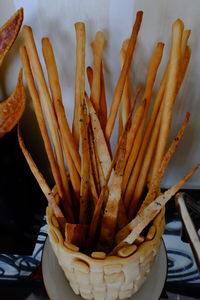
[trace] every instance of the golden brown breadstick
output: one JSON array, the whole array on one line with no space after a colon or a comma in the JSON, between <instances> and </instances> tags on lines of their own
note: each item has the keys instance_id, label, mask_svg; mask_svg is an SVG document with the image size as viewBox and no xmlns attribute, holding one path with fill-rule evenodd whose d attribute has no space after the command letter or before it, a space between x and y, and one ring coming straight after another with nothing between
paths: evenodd
<instances>
[{"instance_id":1,"label":"golden brown breadstick","mask_svg":"<svg viewBox=\"0 0 200 300\"><path fill-rule=\"evenodd\" d=\"M105 89L104 78L103 65L101 62L101 88L100 99L99 116L100 122L103 130L105 133L105 129L107 121L107 109L106 96Z\"/></svg>"},{"instance_id":2,"label":"golden brown breadstick","mask_svg":"<svg viewBox=\"0 0 200 300\"><path fill-rule=\"evenodd\" d=\"M86 72L87 70L87 77L90 88L91 91L92 88L93 74L93 69L89 66L88 65Z\"/></svg>"},{"instance_id":3,"label":"golden brown breadstick","mask_svg":"<svg viewBox=\"0 0 200 300\"><path fill-rule=\"evenodd\" d=\"M172 109L177 92L178 76L180 69L181 49L182 35L184 26L182 21L179 19L173 23L172 30L172 44L168 72L167 80L166 85L164 96L164 105L162 118L161 127L159 135L158 143L155 156L154 164L152 172L152 182L154 179L155 175L157 172L163 157L165 151L166 145L168 139L170 128L172 116Z\"/></svg>"},{"instance_id":4,"label":"golden brown breadstick","mask_svg":"<svg viewBox=\"0 0 200 300\"><path fill-rule=\"evenodd\" d=\"M75 245L82 248L85 243L86 236L88 227L87 225L80 224L76 224L66 223L65 226L65 241L68 243Z\"/></svg>"},{"instance_id":5,"label":"golden brown breadstick","mask_svg":"<svg viewBox=\"0 0 200 300\"><path fill-rule=\"evenodd\" d=\"M128 190L127 188L128 182L132 171L136 162L136 159L140 149L142 141L143 136L143 132L149 108L151 95L157 72L159 66L162 58L164 44L162 43L158 43L155 48L153 52L151 60L147 77L146 85L144 93L142 102L145 102L145 108L141 122L134 141L134 144L132 144L132 149L130 154L129 159L126 165L125 174L123 181L123 194L126 190L126 194L124 198L124 203L126 208L128 208L133 193L134 187L130 184Z\"/></svg>"},{"instance_id":6,"label":"golden brown breadstick","mask_svg":"<svg viewBox=\"0 0 200 300\"><path fill-rule=\"evenodd\" d=\"M105 40L104 33L100 31L96 33L95 38L91 45L93 52L93 78L92 82L91 99L98 115L99 115L100 102L101 88L101 71L102 57Z\"/></svg>"},{"instance_id":7,"label":"golden brown breadstick","mask_svg":"<svg viewBox=\"0 0 200 300\"><path fill-rule=\"evenodd\" d=\"M76 70L75 91L75 97L74 116L72 130L72 131L76 144L79 145L79 122L80 106L84 98L85 86L85 41L86 37L85 28L85 24L80 22L79 22L75 24L76 38L77 45L76 48Z\"/></svg>"},{"instance_id":8,"label":"golden brown breadstick","mask_svg":"<svg viewBox=\"0 0 200 300\"><path fill-rule=\"evenodd\" d=\"M97 248L98 250L108 252L113 244L115 232L116 232L117 220L120 205L121 195L121 188L123 176L125 165L125 159L127 139L128 130L129 124L127 124L123 133L117 153L117 158L115 170L111 177L109 188L109 193L108 198L102 220L100 236L98 241ZM130 116L129 119L130 121Z\"/></svg>"},{"instance_id":9,"label":"golden brown breadstick","mask_svg":"<svg viewBox=\"0 0 200 300\"><path fill-rule=\"evenodd\" d=\"M129 218L132 219L136 212L137 207L140 200L142 196L147 184L147 180L152 160L153 156L155 153L156 146L158 138L160 128L160 124L162 112L162 109L161 109L156 120L152 135L147 148L146 152L144 156L141 164L139 165L138 162L140 158L140 154L139 154L133 171L129 180L129 183L126 191L127 195L125 197L128 201L130 203L128 211ZM131 195L131 199L127 199L129 195ZM140 170L138 170L139 166L140 166Z\"/></svg>"},{"instance_id":10,"label":"golden brown breadstick","mask_svg":"<svg viewBox=\"0 0 200 300\"><path fill-rule=\"evenodd\" d=\"M81 162L81 179L80 200L80 204L79 223L82 224L87 224L88 220L88 208L89 186L89 179L90 165L89 146L88 131L89 121L89 117L87 114L86 106L83 100L80 109L80 135L81 153L82 157Z\"/></svg>"},{"instance_id":11,"label":"golden brown breadstick","mask_svg":"<svg viewBox=\"0 0 200 300\"><path fill-rule=\"evenodd\" d=\"M113 255L120 247L124 245L124 243L131 244L132 244L145 227L151 222L160 211L161 209L172 197L183 185L197 170L200 166L200 164L197 164L192 170L177 183L174 185L169 189L159 196L140 213L142 214L137 214L137 216L126 226L118 232L116 236L116 240L118 244L113 250L111 254Z\"/></svg>"},{"instance_id":12,"label":"golden brown breadstick","mask_svg":"<svg viewBox=\"0 0 200 300\"><path fill-rule=\"evenodd\" d=\"M181 66L178 78L177 89L177 94L179 90L185 76L190 59L191 55L191 50L189 46L186 46L185 52L183 57L182 59Z\"/></svg>"},{"instance_id":13,"label":"golden brown breadstick","mask_svg":"<svg viewBox=\"0 0 200 300\"><path fill-rule=\"evenodd\" d=\"M51 44L48 38L43 38L42 41L43 53L45 60L51 91L54 105L57 117L62 138L62 144L66 143L66 146L69 150L69 152L73 160L75 166L79 174L81 173L81 161L77 146L71 133L65 113L64 107L62 103L62 98L61 89L59 81L59 77L55 59L53 49Z\"/></svg>"},{"instance_id":14,"label":"golden brown breadstick","mask_svg":"<svg viewBox=\"0 0 200 300\"><path fill-rule=\"evenodd\" d=\"M20 55L23 67L25 71L25 74L27 81L29 89L33 103L36 116L40 129L44 143L46 151L50 164L52 172L56 185L58 189L59 195L61 199L65 199L62 182L61 177L57 163L54 156L50 140L48 134L43 114L39 96L36 89L33 77L31 70L29 61L27 53L25 47L21 47L20 50ZM73 220L73 217L72 220L69 219L69 222Z\"/></svg>"},{"instance_id":15,"label":"golden brown breadstick","mask_svg":"<svg viewBox=\"0 0 200 300\"><path fill-rule=\"evenodd\" d=\"M69 188L67 183L68 181L65 167L64 163L64 159L59 135L59 130L52 102L49 93L42 68L38 55L33 35L31 27L27 26L23 26L23 37L25 42L28 55L35 77L37 84L43 108L45 112L48 123L52 137L52 139L55 149L56 156L61 177L63 188L63 193L61 196L64 204L66 202L65 206L69 209L68 213L72 212L71 203L70 193ZM72 218L72 213L70 218Z\"/></svg>"},{"instance_id":16,"label":"golden brown breadstick","mask_svg":"<svg viewBox=\"0 0 200 300\"><path fill-rule=\"evenodd\" d=\"M25 145L21 134L20 128L18 125L18 139L20 147L29 166L41 189L46 197L47 201L48 199L49 204L53 210L54 213L58 220L59 224L63 230L66 222L65 218L60 208L56 203L53 195L51 190L48 185L45 179L37 167L33 159L27 149Z\"/></svg>"},{"instance_id":17,"label":"golden brown breadstick","mask_svg":"<svg viewBox=\"0 0 200 300\"><path fill-rule=\"evenodd\" d=\"M106 132L105 130L107 140L109 140L111 136L117 114L118 109L121 99L127 74L128 70L129 70L132 58L136 43L137 37L140 27L142 21L143 13L142 11L138 11L136 16L136 20L132 31L130 40L126 55L125 61L123 67L117 84L114 93L112 103L106 126Z\"/></svg>"},{"instance_id":18,"label":"golden brown breadstick","mask_svg":"<svg viewBox=\"0 0 200 300\"><path fill-rule=\"evenodd\" d=\"M191 30L184 30L182 35L181 48L181 52L182 60L185 54L186 49L188 40L190 36L191 32Z\"/></svg>"},{"instance_id":19,"label":"golden brown breadstick","mask_svg":"<svg viewBox=\"0 0 200 300\"><path fill-rule=\"evenodd\" d=\"M126 156L125 161L127 164L127 161L130 155L135 139L137 132L143 118L144 110L145 112L146 102L146 98L137 108L134 115L132 120L130 129L128 133L127 139L127 143ZM139 94L139 89L138 92ZM137 97L137 94L136 95Z\"/></svg>"},{"instance_id":20,"label":"golden brown breadstick","mask_svg":"<svg viewBox=\"0 0 200 300\"><path fill-rule=\"evenodd\" d=\"M122 97L122 100L120 104L120 119L122 119L122 123L123 127L124 127L127 121L129 114L131 106L131 95L130 76L130 70L127 74ZM126 52L128 48L129 40L125 40L122 45L122 46L120 53L120 57L121 67L122 69L125 60Z\"/></svg>"},{"instance_id":21,"label":"golden brown breadstick","mask_svg":"<svg viewBox=\"0 0 200 300\"><path fill-rule=\"evenodd\" d=\"M153 201L157 195L160 184L163 177L166 169L170 160L176 149L184 133L190 118L190 113L188 112L187 111L186 116L181 125L180 129L177 134L171 145L165 155L163 159L157 174L156 175L151 185L143 203L139 211L139 212L143 211L145 207Z\"/></svg>"},{"instance_id":22,"label":"golden brown breadstick","mask_svg":"<svg viewBox=\"0 0 200 300\"><path fill-rule=\"evenodd\" d=\"M97 161L96 155L94 142L94 138L92 132L91 126L89 126L88 131L89 136L90 154L90 158L91 164L90 162L91 167L91 171L93 175L95 183L96 188L99 196L100 192L100 188L101 188L99 176Z\"/></svg>"},{"instance_id":23,"label":"golden brown breadstick","mask_svg":"<svg viewBox=\"0 0 200 300\"><path fill-rule=\"evenodd\" d=\"M104 177L106 178L111 164L111 158L105 137L102 129L96 112L90 99L89 99L86 94L86 97L88 108L90 114L91 122L94 138L95 147L96 153L97 155L102 168Z\"/></svg>"}]
</instances>

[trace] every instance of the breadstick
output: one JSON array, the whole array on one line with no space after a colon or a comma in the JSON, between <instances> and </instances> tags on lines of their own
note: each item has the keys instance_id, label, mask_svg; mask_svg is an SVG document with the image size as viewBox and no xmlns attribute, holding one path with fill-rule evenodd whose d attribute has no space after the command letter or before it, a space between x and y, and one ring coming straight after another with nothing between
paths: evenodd
<instances>
[{"instance_id":1,"label":"breadstick","mask_svg":"<svg viewBox=\"0 0 200 300\"><path fill-rule=\"evenodd\" d=\"M44 57L48 74L49 82L51 90L54 105L61 133L63 143L66 143L66 147L68 147L69 151L70 154L73 160L75 166L79 174L81 173L81 161L77 146L71 133L65 113L64 107L62 103L62 98L61 89L59 81L59 77L55 59L53 49L51 44L48 38L43 38L42 40L43 52Z\"/></svg>"},{"instance_id":2,"label":"breadstick","mask_svg":"<svg viewBox=\"0 0 200 300\"><path fill-rule=\"evenodd\" d=\"M140 155L140 153L137 159L137 161L133 171L129 180L129 183L126 192L129 195L125 195L126 200L130 194L132 196L131 197L128 202L130 203L128 211L129 218L132 219L136 212L137 207L140 200L146 187L147 181L147 179L149 172L153 156L155 153L156 145L158 138L160 127L161 117L162 113L162 109L161 109L156 120L152 135L147 148L146 153L143 158L142 164L140 164L140 169L138 173L139 164L138 166L137 162L139 161ZM131 189L133 185L134 189ZM130 192L129 190L130 187Z\"/></svg>"},{"instance_id":3,"label":"breadstick","mask_svg":"<svg viewBox=\"0 0 200 300\"><path fill-rule=\"evenodd\" d=\"M95 148L101 165L103 172L105 178L106 178L111 164L111 159L108 147L105 139L104 134L101 127L100 122L97 116L97 114L89 98L86 95L87 106L88 104L88 109L90 114L92 127L94 138Z\"/></svg>"},{"instance_id":4,"label":"breadstick","mask_svg":"<svg viewBox=\"0 0 200 300\"><path fill-rule=\"evenodd\" d=\"M90 159L91 171L93 175L96 187L99 196L101 187L99 175L98 168L96 155L95 151L94 138L92 134L92 130L90 126L89 125L88 131L89 135L90 153Z\"/></svg>"},{"instance_id":5,"label":"breadstick","mask_svg":"<svg viewBox=\"0 0 200 300\"><path fill-rule=\"evenodd\" d=\"M124 243L131 244L132 244L145 227L153 220L160 211L161 209L184 184L194 173L200 166L200 164L197 164L192 170L177 183L169 189L159 196L150 204L143 210L141 214L137 214L137 216L126 226L118 232L116 236L116 240L118 244L112 252L112 256L120 247L124 245Z\"/></svg>"},{"instance_id":6,"label":"breadstick","mask_svg":"<svg viewBox=\"0 0 200 300\"><path fill-rule=\"evenodd\" d=\"M191 50L189 46L186 46L185 52L183 57L182 59L181 66L178 78L177 89L177 94L179 90L185 76L190 59L191 55Z\"/></svg>"},{"instance_id":7,"label":"breadstick","mask_svg":"<svg viewBox=\"0 0 200 300\"><path fill-rule=\"evenodd\" d=\"M89 148L88 131L89 121L89 117L87 114L86 106L84 102L82 100L80 110L80 134L81 152L82 156L81 163L81 179L80 200L80 206L79 223L82 224L87 224L88 218L88 207L89 185L89 179L90 165Z\"/></svg>"},{"instance_id":8,"label":"breadstick","mask_svg":"<svg viewBox=\"0 0 200 300\"><path fill-rule=\"evenodd\" d=\"M67 183L68 181L65 168L63 154L59 134L59 130L54 110L45 79L41 64L38 55L33 35L31 27L27 26L23 26L23 38L24 38L28 55L37 83L41 101L43 106L51 133L57 159L59 171L60 171L63 188L63 193L61 196L65 208L68 212L69 220L73 220L72 210L71 205L71 201L69 188Z\"/></svg>"},{"instance_id":9,"label":"breadstick","mask_svg":"<svg viewBox=\"0 0 200 300\"><path fill-rule=\"evenodd\" d=\"M105 38L103 32L100 31L96 33L95 38L91 45L93 52L93 78L92 82L91 99L98 115L99 115L100 104L101 88L101 70L102 58L103 50L105 42Z\"/></svg>"},{"instance_id":10,"label":"breadstick","mask_svg":"<svg viewBox=\"0 0 200 300\"><path fill-rule=\"evenodd\" d=\"M139 211L139 213L144 210L144 208L154 200L157 194L159 187L159 186L164 175L166 169L170 160L174 153L184 133L190 118L190 114L188 111L184 120L182 123L181 127L171 145L165 155L163 159L157 174L156 175L156 176L150 187L149 191Z\"/></svg>"},{"instance_id":11,"label":"breadstick","mask_svg":"<svg viewBox=\"0 0 200 300\"><path fill-rule=\"evenodd\" d=\"M100 121L103 131L105 131L105 129L107 121L107 110L106 95L105 91L104 76L103 69L103 65L101 62L101 88L100 99L99 116Z\"/></svg>"},{"instance_id":12,"label":"breadstick","mask_svg":"<svg viewBox=\"0 0 200 300\"><path fill-rule=\"evenodd\" d=\"M37 167L32 157L28 151L25 145L21 134L20 128L18 125L18 139L20 147L29 166L31 170L41 189L49 203L49 204L53 210L54 213L58 220L59 224L63 230L66 222L65 218L61 210L57 204L56 203L53 195L51 190L48 185L45 179Z\"/></svg>"},{"instance_id":13,"label":"breadstick","mask_svg":"<svg viewBox=\"0 0 200 300\"><path fill-rule=\"evenodd\" d=\"M137 160L132 173L131 178L130 188L131 188L130 196L132 197L132 191L134 190L139 174L141 170L141 166L143 165L144 157L147 147L149 148L148 143L149 145L149 141L152 131L154 125L160 108L164 93L167 77L167 72L168 68L167 66L162 79L155 99L153 109L149 120L147 124L142 143ZM130 199L127 199L128 204ZM153 138L156 139L156 137ZM130 143L127 144L130 145Z\"/></svg>"},{"instance_id":14,"label":"breadstick","mask_svg":"<svg viewBox=\"0 0 200 300\"><path fill-rule=\"evenodd\" d=\"M182 60L185 54L186 49L188 40L190 36L191 32L191 30L184 30L182 35L181 48L181 52Z\"/></svg>"},{"instance_id":15,"label":"breadstick","mask_svg":"<svg viewBox=\"0 0 200 300\"><path fill-rule=\"evenodd\" d=\"M145 104L145 108L139 129L138 129L134 142L134 144L132 144L132 149L126 166L124 179L123 180L123 193L126 191L129 179L132 171L136 162L136 159L140 149L142 141L144 127L145 125L149 107L151 95L157 72L159 66L162 58L164 44L162 43L158 43L153 53L150 63L145 90L144 93L142 102L146 102ZM124 203L126 208L128 208L133 193L134 187L130 185L126 193L126 197L124 199Z\"/></svg>"},{"instance_id":16,"label":"breadstick","mask_svg":"<svg viewBox=\"0 0 200 300\"><path fill-rule=\"evenodd\" d=\"M87 70L87 77L90 88L90 90L92 90L92 86L93 76L93 69L89 66L88 65L86 72Z\"/></svg>"},{"instance_id":17,"label":"breadstick","mask_svg":"<svg viewBox=\"0 0 200 300\"><path fill-rule=\"evenodd\" d=\"M62 182L57 163L54 157L54 156L50 140L48 134L43 114L39 96L38 95L35 85L29 62L28 56L25 47L21 47L20 50L20 55L23 67L25 71L25 74L27 81L29 89L33 103L36 116L40 129L44 143L46 151L48 157L52 172L56 185L58 189L59 195L61 199L64 199L64 194Z\"/></svg>"},{"instance_id":18,"label":"breadstick","mask_svg":"<svg viewBox=\"0 0 200 300\"><path fill-rule=\"evenodd\" d=\"M178 75L180 70L179 65L180 67L181 51L181 46L183 27L184 26L181 20L179 19L173 23L172 30L172 44L169 64L168 73L165 91L164 96L164 104L163 113L160 132L159 137L152 173L152 182L153 180L162 160L165 150L167 141L169 134L172 116L172 111L174 100L176 96L177 92L177 87Z\"/></svg>"},{"instance_id":19,"label":"breadstick","mask_svg":"<svg viewBox=\"0 0 200 300\"><path fill-rule=\"evenodd\" d=\"M80 22L79 22L75 24L76 38L77 43L76 50L76 69L75 90L75 97L74 116L72 130L72 131L76 144L79 145L79 122L80 106L84 98L85 86L85 34L86 36L85 29L85 24Z\"/></svg>"},{"instance_id":20,"label":"breadstick","mask_svg":"<svg viewBox=\"0 0 200 300\"><path fill-rule=\"evenodd\" d=\"M128 123L120 141L118 152L118 156L117 158L115 170L112 177L111 176L111 181L109 187L109 194L105 209L102 220L101 226L101 230L99 239L97 247L98 251L103 251L108 252L113 244L115 232L116 230L118 213L119 209L119 205L121 198L121 188L123 176L125 165L125 157L127 140L128 128Z\"/></svg>"},{"instance_id":21,"label":"breadstick","mask_svg":"<svg viewBox=\"0 0 200 300\"><path fill-rule=\"evenodd\" d=\"M86 247L87 251L91 251L90 250L95 241L95 236L100 220L102 209L102 205L107 202L108 193L107 192L109 188L108 185L109 180L111 180L111 174L113 174L113 168L115 164L118 157L118 152L123 141L123 139L121 139L116 150L116 151L106 178L105 177L104 185L101 190L101 192L97 203L96 204L95 209L93 213L92 220L89 227L87 243L86 242ZM124 133L126 136L129 123L127 123L127 126L125 126L125 130ZM132 113L132 110L131 110L129 118L127 122L128 122L130 121Z\"/></svg>"},{"instance_id":22,"label":"breadstick","mask_svg":"<svg viewBox=\"0 0 200 300\"><path fill-rule=\"evenodd\" d=\"M66 223L65 226L65 240L66 242L77 246L82 248L85 243L86 236L88 227L87 225L80 224L76 224Z\"/></svg>"},{"instance_id":23,"label":"breadstick","mask_svg":"<svg viewBox=\"0 0 200 300\"><path fill-rule=\"evenodd\" d=\"M130 155L132 148L132 147L134 143L137 132L142 120L146 105L146 98L137 108L132 120L130 129L128 133L127 140L127 146L125 162L127 163L127 161ZM139 93L139 90L138 91Z\"/></svg>"},{"instance_id":24,"label":"breadstick","mask_svg":"<svg viewBox=\"0 0 200 300\"><path fill-rule=\"evenodd\" d=\"M122 119L122 123L123 127L124 127L128 118L131 105L131 95L130 76L130 70L127 74L127 75L126 79L122 96L122 100L120 104L120 119ZM122 69L125 60L126 52L128 48L129 42L129 40L125 40L122 45L122 47L120 53L120 57L121 67Z\"/></svg>"},{"instance_id":25,"label":"breadstick","mask_svg":"<svg viewBox=\"0 0 200 300\"><path fill-rule=\"evenodd\" d=\"M118 231L122 228L129 223L129 221L125 208L124 203L122 197L121 198L119 203L119 207L117 221L117 231Z\"/></svg>"},{"instance_id":26,"label":"breadstick","mask_svg":"<svg viewBox=\"0 0 200 300\"><path fill-rule=\"evenodd\" d=\"M134 24L128 48L126 54L126 56L124 64L118 81L114 92L112 103L110 111L108 118L105 132L106 136L106 139L109 140L111 136L117 114L118 109L121 99L127 74L130 67L131 62L136 43L137 37L140 27L142 21L143 13L144 12L141 11L137 12L135 24Z\"/></svg>"}]
</instances>

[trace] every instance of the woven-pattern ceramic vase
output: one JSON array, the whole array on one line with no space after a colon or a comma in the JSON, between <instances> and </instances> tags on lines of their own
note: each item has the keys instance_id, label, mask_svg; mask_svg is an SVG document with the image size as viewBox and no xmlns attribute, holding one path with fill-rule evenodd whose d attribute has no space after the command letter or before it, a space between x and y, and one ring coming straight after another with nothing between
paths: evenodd
<instances>
[{"instance_id":1,"label":"woven-pattern ceramic vase","mask_svg":"<svg viewBox=\"0 0 200 300\"><path fill-rule=\"evenodd\" d=\"M75 294L79 294L85 299L105 300L126 299L130 297L137 292L145 281L153 263L156 255L160 247L161 242L161 238L164 228L165 223L164 218L165 210L163 209L158 216L154 219L153 224L156 228L156 232L152 240L148 241L146 240L141 244L138 247L136 252L128 257L108 256L102 259L93 258L80 252L77 247L71 244L65 243L59 228L59 226L52 209L49 206L46 213L48 226L48 232L51 244L59 263Z\"/></svg>"}]
</instances>

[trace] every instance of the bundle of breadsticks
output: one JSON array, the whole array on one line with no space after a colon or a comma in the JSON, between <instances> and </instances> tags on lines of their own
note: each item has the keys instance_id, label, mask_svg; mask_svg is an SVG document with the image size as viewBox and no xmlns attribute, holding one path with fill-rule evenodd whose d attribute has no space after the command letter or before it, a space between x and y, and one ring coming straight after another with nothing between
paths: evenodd
<instances>
[{"instance_id":1,"label":"bundle of breadsticks","mask_svg":"<svg viewBox=\"0 0 200 300\"><path fill-rule=\"evenodd\" d=\"M198 168L199 164L176 184L162 194L159 187L167 166L179 142L183 135L191 115L187 112L179 131L167 150L174 103L185 75L190 58L191 51L188 45L190 30L185 30L183 22L179 19L173 23L170 55L161 81L154 97L153 90L157 72L163 55L164 43L158 43L155 47L150 61L144 90L138 88L136 92L132 91L130 68L144 12L140 11L136 15L136 19L129 39L123 43L120 53L121 67L121 72L115 88L109 113L107 115L107 106L103 67L103 52L105 41L104 32L97 32L91 45L93 56L93 67L85 67L85 45L86 35L84 23L75 23L76 41L76 66L74 116L71 130L66 117L57 67L52 44L47 37L42 39L42 49L49 81L46 82L31 27L23 26L23 37L25 45L20 48L20 55L25 75L54 179L60 202L56 201L52 190L35 164L23 141L21 131L18 131L19 143L30 167L53 210L64 238L69 242L78 246L84 252L89 254L93 251L103 251L111 255L115 254L125 244L133 244L140 236L143 231L158 214L167 201L176 193ZM115 151L111 150L110 140L117 119L119 119L118 128L118 141ZM85 80L85 73L89 83L90 91L86 93Z\"/></svg>"}]
</instances>

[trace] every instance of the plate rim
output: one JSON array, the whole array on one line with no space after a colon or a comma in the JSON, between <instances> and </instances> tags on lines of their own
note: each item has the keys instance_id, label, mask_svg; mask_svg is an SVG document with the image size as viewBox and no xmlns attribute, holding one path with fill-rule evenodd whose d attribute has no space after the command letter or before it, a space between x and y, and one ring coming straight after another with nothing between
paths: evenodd
<instances>
[{"instance_id":1,"label":"plate rim","mask_svg":"<svg viewBox=\"0 0 200 300\"><path fill-rule=\"evenodd\" d=\"M44 253L48 242L51 247L51 251L53 251L48 234L47 236L44 243L41 259L42 273L42 277L44 288L50 300L54 300L53 299L49 294L49 293L45 284L44 275L44 269L43 265ZM168 261L167 250L163 237L161 237L161 242L160 249L162 245L164 249L165 261L166 261L165 268L165 274L161 291L158 299L160 299L165 285L167 279L168 267ZM58 262L58 266L62 271L62 269ZM76 295L79 296L83 299L81 296L82 295ZM57 259L55 252L54 254L56 258ZM66 280L67 282L67 279Z\"/></svg>"}]
</instances>

